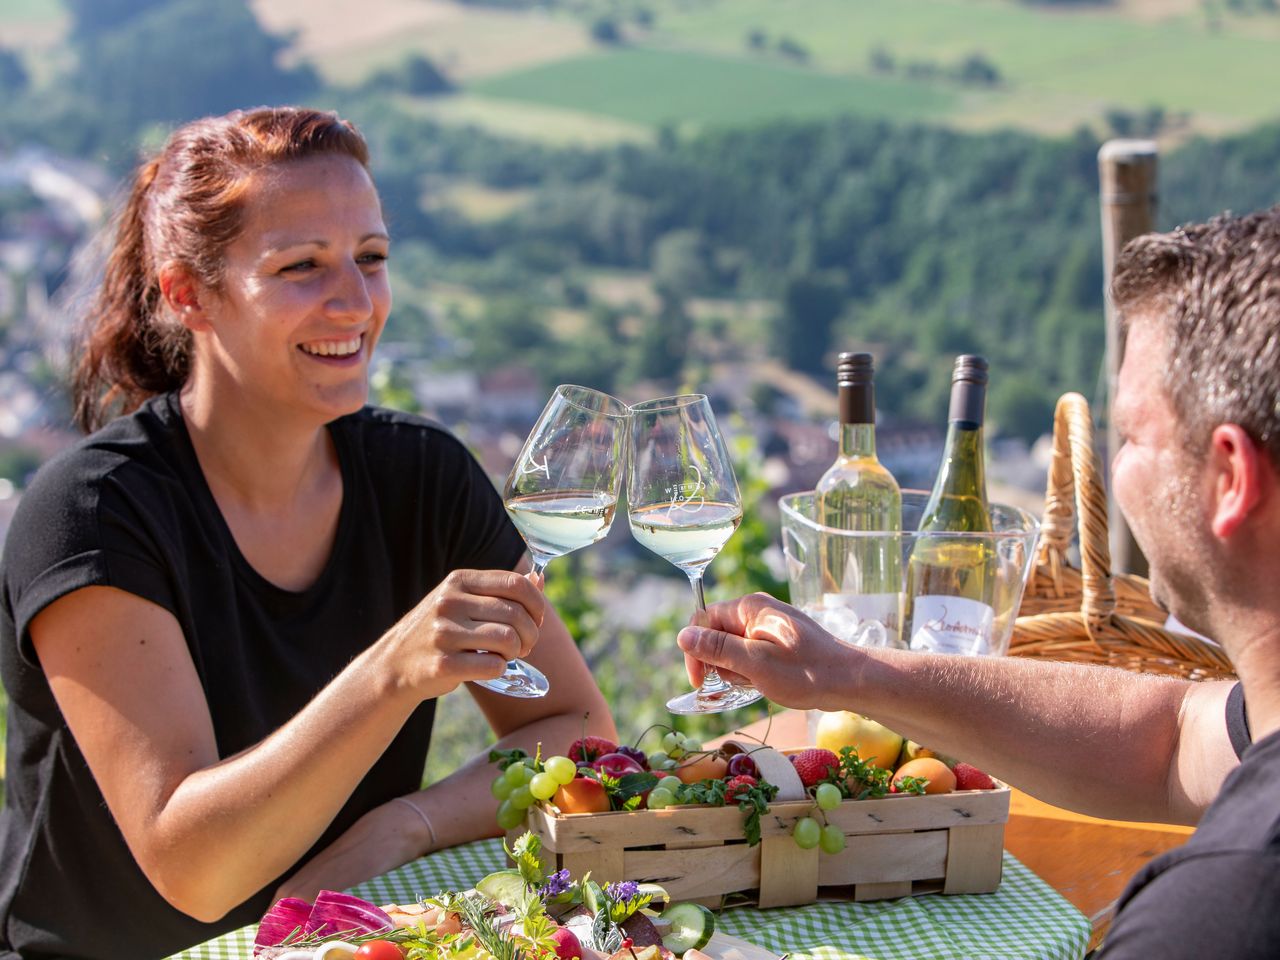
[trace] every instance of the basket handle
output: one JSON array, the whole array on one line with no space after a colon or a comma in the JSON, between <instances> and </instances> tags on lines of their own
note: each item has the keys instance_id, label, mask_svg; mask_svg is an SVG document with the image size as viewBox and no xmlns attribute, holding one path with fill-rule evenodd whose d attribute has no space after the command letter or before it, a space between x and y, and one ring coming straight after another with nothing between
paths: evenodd
<instances>
[{"instance_id":1,"label":"basket handle","mask_svg":"<svg viewBox=\"0 0 1280 960\"><path fill-rule=\"evenodd\" d=\"M1065 555L1079 521L1084 621L1090 635L1113 615L1115 607L1115 594L1112 580L1105 491L1101 481L1099 461L1095 450L1093 421L1087 401L1080 393L1069 392L1060 397L1055 411L1053 456L1047 484L1045 516L1039 561L1055 570L1065 565Z\"/></svg>"}]
</instances>

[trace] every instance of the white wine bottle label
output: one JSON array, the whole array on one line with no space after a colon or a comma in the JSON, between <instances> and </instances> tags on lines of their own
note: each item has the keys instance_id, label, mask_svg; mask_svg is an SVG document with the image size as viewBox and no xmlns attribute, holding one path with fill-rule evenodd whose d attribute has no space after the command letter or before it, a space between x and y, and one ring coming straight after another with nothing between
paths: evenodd
<instances>
[{"instance_id":1,"label":"white wine bottle label","mask_svg":"<svg viewBox=\"0 0 1280 960\"><path fill-rule=\"evenodd\" d=\"M910 634L910 649L940 653L970 655L982 655L990 652L994 617L994 611L990 605L967 598L941 595L924 595L915 598Z\"/></svg>"}]
</instances>

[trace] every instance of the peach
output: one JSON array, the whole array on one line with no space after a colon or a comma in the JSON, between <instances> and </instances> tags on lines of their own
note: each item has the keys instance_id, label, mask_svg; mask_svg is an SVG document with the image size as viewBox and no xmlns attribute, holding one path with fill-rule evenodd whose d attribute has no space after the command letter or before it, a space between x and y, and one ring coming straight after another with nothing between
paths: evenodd
<instances>
[{"instance_id":1,"label":"peach","mask_svg":"<svg viewBox=\"0 0 1280 960\"><path fill-rule=\"evenodd\" d=\"M562 813L569 814L606 812L610 810L610 803L604 787L599 781L588 777L577 777L569 783L559 787L552 800Z\"/></svg>"},{"instance_id":2,"label":"peach","mask_svg":"<svg viewBox=\"0 0 1280 960\"><path fill-rule=\"evenodd\" d=\"M921 778L928 781L924 791L928 794L942 794L954 791L956 784L955 775L942 761L931 757L920 757L905 763L898 768L893 777L894 784L898 785L901 779L906 776Z\"/></svg>"}]
</instances>

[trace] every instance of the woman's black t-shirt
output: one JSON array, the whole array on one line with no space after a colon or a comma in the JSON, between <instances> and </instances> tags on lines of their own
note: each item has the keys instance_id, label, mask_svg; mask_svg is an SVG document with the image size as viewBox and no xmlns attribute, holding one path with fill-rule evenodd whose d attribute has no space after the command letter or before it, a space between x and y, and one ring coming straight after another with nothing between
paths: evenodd
<instances>
[{"instance_id":1,"label":"woman's black t-shirt","mask_svg":"<svg viewBox=\"0 0 1280 960\"><path fill-rule=\"evenodd\" d=\"M272 883L214 925L202 923L168 906L136 865L56 704L27 632L33 616L61 596L88 585L109 585L169 609L180 623L213 718L219 756L226 757L258 742L294 715L356 656L456 568L514 568L525 549L490 481L459 441L442 428L408 415L369 408L330 424L343 479L343 500L331 557L315 584L299 593L280 589L257 573L240 553L199 468L175 395L154 398L45 465L25 494L9 531L0 574L0 673L9 696L6 805L0 813L0 958L93 958L133 960L161 957L259 918L276 886ZM434 700L417 709L311 851L322 849L373 806L418 789L431 733Z\"/></svg>"}]
</instances>

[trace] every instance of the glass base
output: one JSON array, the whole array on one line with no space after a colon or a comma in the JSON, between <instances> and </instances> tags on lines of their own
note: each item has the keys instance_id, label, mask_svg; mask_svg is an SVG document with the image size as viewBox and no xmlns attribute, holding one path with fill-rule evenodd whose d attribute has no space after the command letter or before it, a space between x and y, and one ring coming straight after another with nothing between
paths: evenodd
<instances>
[{"instance_id":1,"label":"glass base","mask_svg":"<svg viewBox=\"0 0 1280 960\"><path fill-rule=\"evenodd\" d=\"M507 661L506 669L502 675L491 680L474 681L477 685L494 692L508 696L519 698L532 699L545 696L549 690L549 684L545 676L536 668L521 660Z\"/></svg>"},{"instance_id":2,"label":"glass base","mask_svg":"<svg viewBox=\"0 0 1280 960\"><path fill-rule=\"evenodd\" d=\"M670 699L666 705L670 713L683 715L706 714L724 712L745 706L762 699L762 694L754 688L733 684L727 684L721 689L709 691L697 690Z\"/></svg>"}]
</instances>

